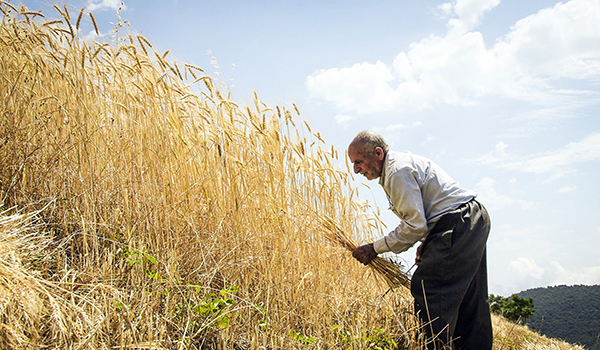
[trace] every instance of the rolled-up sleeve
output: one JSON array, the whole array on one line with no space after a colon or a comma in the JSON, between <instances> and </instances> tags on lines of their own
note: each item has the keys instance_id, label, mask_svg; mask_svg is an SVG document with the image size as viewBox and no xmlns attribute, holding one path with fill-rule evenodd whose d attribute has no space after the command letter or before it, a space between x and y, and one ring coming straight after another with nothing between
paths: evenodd
<instances>
[{"instance_id":1,"label":"rolled-up sleeve","mask_svg":"<svg viewBox=\"0 0 600 350\"><path fill-rule=\"evenodd\" d=\"M387 194L390 198L393 212L400 218L401 222L397 227L382 238L374 242L374 248L377 253L382 253L391 251L395 253L399 253L407 250L417 242L421 240L425 237L427 230L427 222L417 171L408 167L405 167L394 171L386 176L384 188Z\"/></svg>"}]
</instances>

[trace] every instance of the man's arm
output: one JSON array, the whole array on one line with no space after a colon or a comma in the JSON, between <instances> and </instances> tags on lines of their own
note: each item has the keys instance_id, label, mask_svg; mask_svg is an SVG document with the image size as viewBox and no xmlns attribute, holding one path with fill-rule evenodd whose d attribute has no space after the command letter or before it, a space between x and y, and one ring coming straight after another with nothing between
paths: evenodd
<instances>
[{"instance_id":1,"label":"man's arm","mask_svg":"<svg viewBox=\"0 0 600 350\"><path fill-rule=\"evenodd\" d=\"M423 238L426 233L427 228L427 224L420 185L417 179L417 175L416 170L409 167L405 167L395 171L386 181L386 186L391 202L393 211L401 220L400 224L393 230L384 237L374 242L374 248L376 252L381 253L391 251L395 253L400 253L407 250L417 242Z\"/></svg>"}]
</instances>

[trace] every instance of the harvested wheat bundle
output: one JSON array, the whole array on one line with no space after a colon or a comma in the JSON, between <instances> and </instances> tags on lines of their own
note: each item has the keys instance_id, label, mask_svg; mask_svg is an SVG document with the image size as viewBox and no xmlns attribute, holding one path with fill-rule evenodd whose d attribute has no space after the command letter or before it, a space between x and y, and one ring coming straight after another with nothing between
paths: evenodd
<instances>
[{"instance_id":1,"label":"harvested wheat bundle","mask_svg":"<svg viewBox=\"0 0 600 350\"><path fill-rule=\"evenodd\" d=\"M346 249L352 253L359 245L352 234L340 227L332 217L322 212L316 212L305 202L299 196L297 198L307 210L312 212L312 217L316 218L319 222L319 226L323 235L327 240L336 244ZM383 278L390 288L394 288L403 286L410 289L410 276L407 275L398 264L383 258L377 257L368 265L377 273L375 274Z\"/></svg>"},{"instance_id":2,"label":"harvested wheat bundle","mask_svg":"<svg viewBox=\"0 0 600 350\"><path fill-rule=\"evenodd\" d=\"M377 257L368 265L374 270L387 282L390 288L393 288L403 286L410 289L410 277L403 271L399 265L383 258ZM326 237L331 241L339 244L347 249L351 252L355 250L358 246L353 237L339 228L331 218L325 216L322 223L326 233Z\"/></svg>"}]
</instances>

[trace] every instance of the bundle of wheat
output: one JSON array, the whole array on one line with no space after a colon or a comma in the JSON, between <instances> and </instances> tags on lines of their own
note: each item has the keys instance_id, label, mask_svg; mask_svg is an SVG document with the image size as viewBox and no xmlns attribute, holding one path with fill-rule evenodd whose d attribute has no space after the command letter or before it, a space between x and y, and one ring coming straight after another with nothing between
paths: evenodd
<instances>
[{"instance_id":1,"label":"bundle of wheat","mask_svg":"<svg viewBox=\"0 0 600 350\"><path fill-rule=\"evenodd\" d=\"M393 288L403 286L410 289L410 277L403 271L399 265L383 258L377 257L368 265L372 268L386 281L390 288ZM327 217L323 219L323 225L326 230L326 237L332 241L337 243L344 247L351 252L355 250L358 246L354 238L339 228L331 218Z\"/></svg>"}]
</instances>

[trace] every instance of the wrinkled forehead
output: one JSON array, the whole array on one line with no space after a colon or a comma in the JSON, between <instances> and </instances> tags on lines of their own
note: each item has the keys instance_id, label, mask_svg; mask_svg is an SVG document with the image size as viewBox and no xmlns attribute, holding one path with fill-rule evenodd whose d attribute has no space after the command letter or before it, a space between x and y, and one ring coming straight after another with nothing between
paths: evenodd
<instances>
[{"instance_id":1,"label":"wrinkled forehead","mask_svg":"<svg viewBox=\"0 0 600 350\"><path fill-rule=\"evenodd\" d=\"M348 151L352 150L352 152L360 152L364 153L365 149L365 143L361 140L354 139L350 144L348 147Z\"/></svg>"},{"instance_id":2,"label":"wrinkled forehead","mask_svg":"<svg viewBox=\"0 0 600 350\"><path fill-rule=\"evenodd\" d=\"M366 151L362 144L351 144L348 148L348 156L352 162L356 161L357 160L361 160L365 158L366 156Z\"/></svg>"},{"instance_id":3,"label":"wrinkled forehead","mask_svg":"<svg viewBox=\"0 0 600 350\"><path fill-rule=\"evenodd\" d=\"M367 143L362 140L353 140L350 144L348 148L349 153L351 149L353 153L360 153L366 155L372 152L371 148L370 150Z\"/></svg>"}]
</instances>

